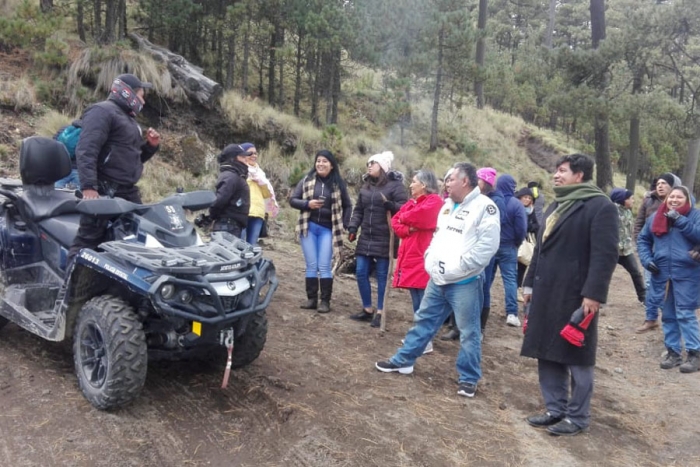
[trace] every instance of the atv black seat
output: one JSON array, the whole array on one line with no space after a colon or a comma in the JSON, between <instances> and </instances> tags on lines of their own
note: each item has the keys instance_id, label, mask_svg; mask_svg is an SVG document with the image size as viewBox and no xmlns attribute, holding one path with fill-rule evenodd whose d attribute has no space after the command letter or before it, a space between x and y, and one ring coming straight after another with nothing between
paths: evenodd
<instances>
[{"instance_id":1,"label":"atv black seat","mask_svg":"<svg viewBox=\"0 0 700 467\"><path fill-rule=\"evenodd\" d=\"M23 185L23 192L19 197L18 206L25 218L37 222L43 219L64 214L76 213L76 207L78 200L72 192L54 190L54 183L71 173L71 163L69 154L63 144L49 138L36 136L24 139L20 151L20 173Z\"/></svg>"}]
</instances>

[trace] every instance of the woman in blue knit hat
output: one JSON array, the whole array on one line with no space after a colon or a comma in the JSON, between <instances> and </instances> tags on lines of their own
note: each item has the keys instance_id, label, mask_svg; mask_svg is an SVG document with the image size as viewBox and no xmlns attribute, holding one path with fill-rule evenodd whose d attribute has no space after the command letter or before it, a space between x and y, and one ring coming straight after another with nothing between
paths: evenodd
<instances>
[{"instance_id":1,"label":"woman in blue knit hat","mask_svg":"<svg viewBox=\"0 0 700 467\"><path fill-rule=\"evenodd\" d=\"M619 221L619 225L618 264L622 265L630 275L632 279L638 299L643 305L645 301L646 291L643 275L638 267L634 252L634 245L632 239L632 235L634 223L634 218L631 210L634 200L632 191L622 188L614 188L610 195L611 199L616 205L618 209Z\"/></svg>"}]
</instances>

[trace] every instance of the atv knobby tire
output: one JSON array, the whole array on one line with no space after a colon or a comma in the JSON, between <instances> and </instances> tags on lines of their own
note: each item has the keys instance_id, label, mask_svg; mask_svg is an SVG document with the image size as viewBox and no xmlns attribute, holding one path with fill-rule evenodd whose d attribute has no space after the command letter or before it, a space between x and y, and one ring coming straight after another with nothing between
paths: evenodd
<instances>
[{"instance_id":1,"label":"atv knobby tire","mask_svg":"<svg viewBox=\"0 0 700 467\"><path fill-rule=\"evenodd\" d=\"M232 358L232 368L241 368L253 362L259 356L263 349L266 342L268 323L266 316L266 311L262 310L253 314L247 325L246 332L235 340Z\"/></svg>"},{"instance_id":2,"label":"atv knobby tire","mask_svg":"<svg viewBox=\"0 0 700 467\"><path fill-rule=\"evenodd\" d=\"M108 409L124 405L137 397L145 382L147 371L147 345L142 325L132 307L120 298L108 295L94 297L83 306L76 321L73 339L73 353L76 372L81 390L88 401L98 409Z\"/></svg>"}]
</instances>

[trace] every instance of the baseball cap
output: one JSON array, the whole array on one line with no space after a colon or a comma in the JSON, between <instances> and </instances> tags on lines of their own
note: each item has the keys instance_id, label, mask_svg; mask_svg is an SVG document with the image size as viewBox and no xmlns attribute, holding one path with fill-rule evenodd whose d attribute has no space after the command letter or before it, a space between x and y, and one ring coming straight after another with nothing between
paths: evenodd
<instances>
[{"instance_id":1,"label":"baseball cap","mask_svg":"<svg viewBox=\"0 0 700 467\"><path fill-rule=\"evenodd\" d=\"M135 75L131 74L120 74L117 78L126 84L134 90L138 88L149 89L154 87L151 83L145 82L140 81Z\"/></svg>"}]
</instances>

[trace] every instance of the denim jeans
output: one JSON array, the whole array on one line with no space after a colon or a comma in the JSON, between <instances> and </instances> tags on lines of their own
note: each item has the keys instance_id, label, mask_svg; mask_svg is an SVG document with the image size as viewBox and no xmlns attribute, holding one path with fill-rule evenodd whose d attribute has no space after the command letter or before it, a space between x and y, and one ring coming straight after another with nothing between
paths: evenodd
<instances>
[{"instance_id":1,"label":"denim jeans","mask_svg":"<svg viewBox=\"0 0 700 467\"><path fill-rule=\"evenodd\" d=\"M264 218L254 217L249 217L247 226L245 230L246 234L246 242L252 245L256 245L258 241L261 230L264 222Z\"/></svg>"},{"instance_id":2,"label":"denim jeans","mask_svg":"<svg viewBox=\"0 0 700 467\"><path fill-rule=\"evenodd\" d=\"M517 258L518 248L512 245L500 246L485 271L486 278L484 282L484 307L491 307L491 301L490 292L491 286L495 279L496 267L500 268L505 294L505 304L506 314L518 315L517 292L517 265L518 263Z\"/></svg>"},{"instance_id":3,"label":"denim jeans","mask_svg":"<svg viewBox=\"0 0 700 467\"><path fill-rule=\"evenodd\" d=\"M307 236L301 236L300 241L306 264L306 273L305 277L310 278L332 278L331 264L333 252L332 243L332 230L322 226L313 222L308 222Z\"/></svg>"},{"instance_id":4,"label":"denim jeans","mask_svg":"<svg viewBox=\"0 0 700 467\"><path fill-rule=\"evenodd\" d=\"M646 315L645 320L650 321L656 321L658 318L658 308L656 304L650 303L650 299L645 299L645 311ZM651 272L644 268L644 278L645 286L646 290L650 290L652 286L651 281ZM646 296L653 295L653 294L650 293Z\"/></svg>"},{"instance_id":5,"label":"denim jeans","mask_svg":"<svg viewBox=\"0 0 700 467\"><path fill-rule=\"evenodd\" d=\"M409 288L409 290L412 302L413 312L416 313L419 308L425 292L425 289Z\"/></svg>"},{"instance_id":6,"label":"denim jeans","mask_svg":"<svg viewBox=\"0 0 700 467\"><path fill-rule=\"evenodd\" d=\"M79 179L78 170L76 169L72 169L70 174L54 183L55 188L65 188L69 185L72 185L76 190L81 188Z\"/></svg>"},{"instance_id":7,"label":"denim jeans","mask_svg":"<svg viewBox=\"0 0 700 467\"><path fill-rule=\"evenodd\" d=\"M369 277L373 263L377 280L377 310L383 310L384 297L387 281L389 262L389 258L372 257L360 255L356 255L356 279L362 302L363 309L370 309L372 306L371 287Z\"/></svg>"},{"instance_id":8,"label":"denim jeans","mask_svg":"<svg viewBox=\"0 0 700 467\"><path fill-rule=\"evenodd\" d=\"M436 285L430 279L419 309L414 316L414 324L407 334L403 345L390 360L394 364L400 366L411 366L423 352L428 342L432 340L447 317L454 311L457 326L460 332L460 350L457 358L456 365L460 383L466 382L475 384L481 379L481 340L480 315L483 302L483 274L468 284L451 284L440 286Z\"/></svg>"},{"instance_id":9,"label":"denim jeans","mask_svg":"<svg viewBox=\"0 0 700 467\"><path fill-rule=\"evenodd\" d=\"M695 313L695 309L678 309L675 304L673 283L669 281L667 295L663 305L662 316L662 327L664 335L664 343L667 349L671 349L680 355L683 346L680 338L684 341L686 350L691 350L700 351L700 330L697 317Z\"/></svg>"}]
</instances>

